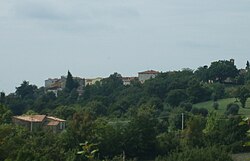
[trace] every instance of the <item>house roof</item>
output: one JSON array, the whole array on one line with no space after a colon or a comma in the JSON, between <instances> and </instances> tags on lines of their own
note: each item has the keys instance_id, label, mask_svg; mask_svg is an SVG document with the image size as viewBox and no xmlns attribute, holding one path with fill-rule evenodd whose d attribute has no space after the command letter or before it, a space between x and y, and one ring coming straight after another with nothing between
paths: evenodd
<instances>
[{"instance_id":1,"label":"house roof","mask_svg":"<svg viewBox=\"0 0 250 161\"><path fill-rule=\"evenodd\" d=\"M150 70L146 70L148 71L140 72L138 73L140 74L159 74L159 72L158 71Z\"/></svg>"},{"instance_id":2,"label":"house roof","mask_svg":"<svg viewBox=\"0 0 250 161\"><path fill-rule=\"evenodd\" d=\"M32 122L42 122L46 117L46 115L24 115L22 116L13 116L13 118L14 118L25 121Z\"/></svg>"},{"instance_id":3,"label":"house roof","mask_svg":"<svg viewBox=\"0 0 250 161\"><path fill-rule=\"evenodd\" d=\"M128 81L136 79L138 77L122 77L122 80Z\"/></svg>"},{"instance_id":4,"label":"house roof","mask_svg":"<svg viewBox=\"0 0 250 161\"><path fill-rule=\"evenodd\" d=\"M57 121L51 121L46 125L49 126L55 126L59 124L61 122Z\"/></svg>"},{"instance_id":5,"label":"house roof","mask_svg":"<svg viewBox=\"0 0 250 161\"><path fill-rule=\"evenodd\" d=\"M49 116L47 116L47 118L52 120L55 121L61 122L65 122L67 120L60 119L55 117Z\"/></svg>"}]
</instances>

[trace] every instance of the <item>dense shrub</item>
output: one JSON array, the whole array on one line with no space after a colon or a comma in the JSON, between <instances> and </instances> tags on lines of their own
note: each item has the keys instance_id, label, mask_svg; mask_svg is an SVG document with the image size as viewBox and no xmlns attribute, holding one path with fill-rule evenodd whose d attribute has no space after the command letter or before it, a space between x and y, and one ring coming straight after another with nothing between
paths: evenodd
<instances>
[{"instance_id":1,"label":"dense shrub","mask_svg":"<svg viewBox=\"0 0 250 161\"><path fill-rule=\"evenodd\" d=\"M189 112L192 110L192 103L181 103L180 106L181 107L186 111Z\"/></svg>"},{"instance_id":2,"label":"dense shrub","mask_svg":"<svg viewBox=\"0 0 250 161\"><path fill-rule=\"evenodd\" d=\"M213 108L216 110L218 110L219 107L219 103L217 102L213 102Z\"/></svg>"},{"instance_id":3,"label":"dense shrub","mask_svg":"<svg viewBox=\"0 0 250 161\"><path fill-rule=\"evenodd\" d=\"M199 148L190 149L186 149L181 152L175 152L170 155L171 156L165 157L160 157L156 158L156 161L233 161L231 157L223 148L215 147L206 147L208 148L204 148L198 149Z\"/></svg>"},{"instance_id":4,"label":"dense shrub","mask_svg":"<svg viewBox=\"0 0 250 161\"><path fill-rule=\"evenodd\" d=\"M191 113L195 115L201 115L205 117L208 115L208 110L205 108L198 108L194 107L193 109L192 107Z\"/></svg>"},{"instance_id":5,"label":"dense shrub","mask_svg":"<svg viewBox=\"0 0 250 161\"><path fill-rule=\"evenodd\" d=\"M239 111L239 107L240 108L238 104L232 103L231 103L227 105L227 108L225 114L228 115L237 115Z\"/></svg>"}]
</instances>

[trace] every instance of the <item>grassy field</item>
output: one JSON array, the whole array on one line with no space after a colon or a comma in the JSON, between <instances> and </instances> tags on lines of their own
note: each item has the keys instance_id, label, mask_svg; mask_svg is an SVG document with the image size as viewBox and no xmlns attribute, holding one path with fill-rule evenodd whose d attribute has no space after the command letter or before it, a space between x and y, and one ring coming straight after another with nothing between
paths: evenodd
<instances>
[{"instance_id":1,"label":"grassy field","mask_svg":"<svg viewBox=\"0 0 250 161\"><path fill-rule=\"evenodd\" d=\"M233 154L232 157L234 161L250 161L250 153L244 153L240 154Z\"/></svg>"},{"instance_id":2,"label":"grassy field","mask_svg":"<svg viewBox=\"0 0 250 161\"><path fill-rule=\"evenodd\" d=\"M234 98L228 98L226 99L222 99L217 101L219 104L219 109L216 111L220 114L223 115L226 110L227 105L230 103L233 103L237 100ZM211 101L207 101L209 102L204 102L196 104L194 104L194 107L201 108L205 108L209 110L210 111L214 110L213 106L213 102ZM246 104L246 108L243 108L240 106L239 114L245 116L250 117L250 99L248 99ZM237 103L240 105L240 104L238 101Z\"/></svg>"}]
</instances>

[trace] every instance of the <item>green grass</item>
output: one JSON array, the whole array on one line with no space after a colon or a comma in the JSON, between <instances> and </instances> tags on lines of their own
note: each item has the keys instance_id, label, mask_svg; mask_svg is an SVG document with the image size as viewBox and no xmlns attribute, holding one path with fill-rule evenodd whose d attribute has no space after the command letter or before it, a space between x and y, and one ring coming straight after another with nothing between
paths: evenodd
<instances>
[{"instance_id":1,"label":"green grass","mask_svg":"<svg viewBox=\"0 0 250 161\"><path fill-rule=\"evenodd\" d=\"M219 104L219 109L215 111L219 112L218 113L218 114L223 115L225 113L227 105L230 103L233 103L237 100L234 98L228 98L226 99L222 99L217 101ZM199 104L194 104L194 107L201 108L205 108L209 110L209 111L213 111L214 110L213 105L213 101L206 101L208 102L197 103ZM245 116L250 117L250 99L248 99L246 103L246 108L243 108L240 106L239 114L243 116ZM238 102L236 103L240 105L240 103Z\"/></svg>"},{"instance_id":2,"label":"green grass","mask_svg":"<svg viewBox=\"0 0 250 161\"><path fill-rule=\"evenodd\" d=\"M250 153L243 153L239 154L233 154L232 157L234 161L250 161Z\"/></svg>"}]
</instances>

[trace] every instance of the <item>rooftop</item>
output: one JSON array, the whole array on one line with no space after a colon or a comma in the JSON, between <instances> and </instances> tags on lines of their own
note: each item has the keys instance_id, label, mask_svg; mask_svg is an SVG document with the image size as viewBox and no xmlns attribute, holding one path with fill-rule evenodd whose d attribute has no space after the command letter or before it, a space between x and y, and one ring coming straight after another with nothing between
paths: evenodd
<instances>
[{"instance_id":1,"label":"rooftop","mask_svg":"<svg viewBox=\"0 0 250 161\"><path fill-rule=\"evenodd\" d=\"M140 74L159 74L159 72L158 71L150 70L146 70L148 71L140 72L138 73Z\"/></svg>"},{"instance_id":2,"label":"rooftop","mask_svg":"<svg viewBox=\"0 0 250 161\"><path fill-rule=\"evenodd\" d=\"M22 116L13 116L13 118L14 118L25 121L32 122L42 122L46 117L46 115L24 115Z\"/></svg>"},{"instance_id":3,"label":"rooftop","mask_svg":"<svg viewBox=\"0 0 250 161\"><path fill-rule=\"evenodd\" d=\"M46 125L49 126L55 126L59 124L59 121L51 121Z\"/></svg>"},{"instance_id":4,"label":"rooftop","mask_svg":"<svg viewBox=\"0 0 250 161\"><path fill-rule=\"evenodd\" d=\"M47 116L47 118L53 120L54 121L65 122L67 120L60 119L55 117L49 116Z\"/></svg>"}]
</instances>

